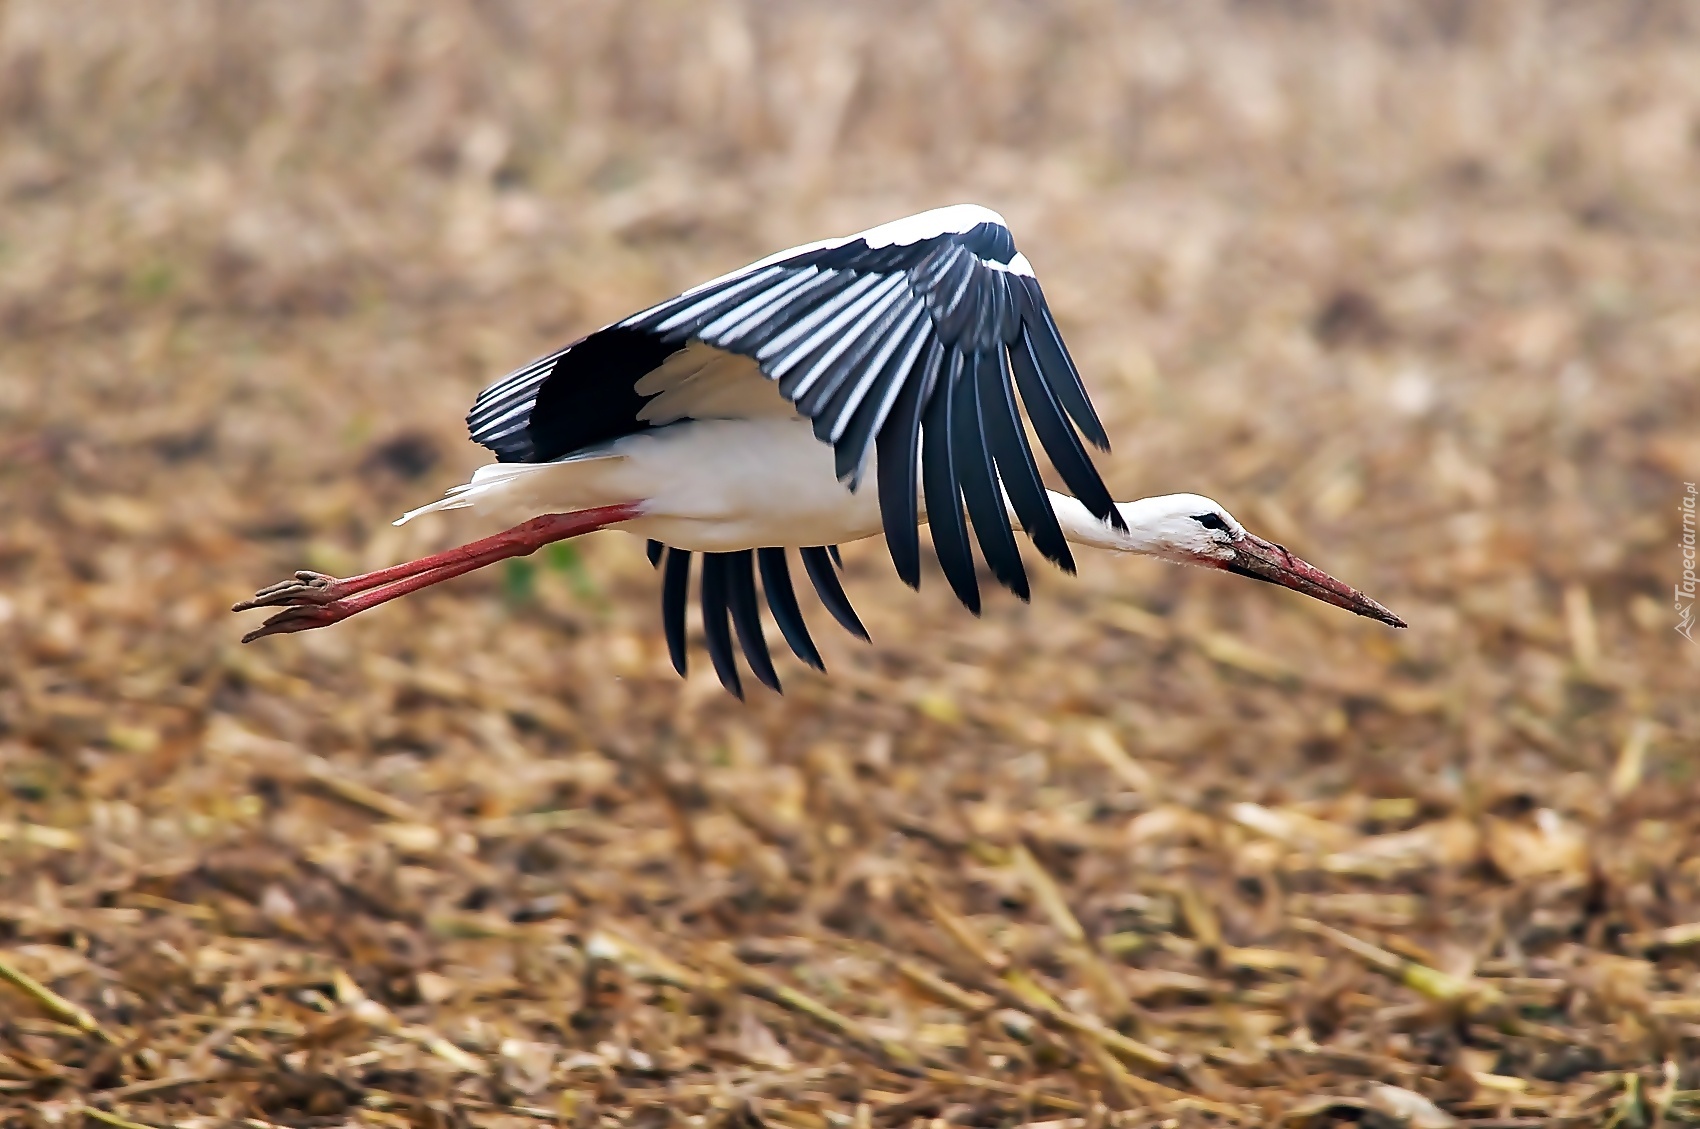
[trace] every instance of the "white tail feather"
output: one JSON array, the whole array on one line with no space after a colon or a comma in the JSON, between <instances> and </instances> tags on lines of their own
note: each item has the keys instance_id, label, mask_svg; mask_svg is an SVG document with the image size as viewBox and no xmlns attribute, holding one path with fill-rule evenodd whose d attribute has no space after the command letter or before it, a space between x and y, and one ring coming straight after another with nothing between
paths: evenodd
<instances>
[{"instance_id":1,"label":"white tail feather","mask_svg":"<svg viewBox=\"0 0 1700 1129\"><path fill-rule=\"evenodd\" d=\"M583 509L609 503L596 464L617 464L624 461L623 456L600 452L547 463L496 463L478 467L470 481L450 488L443 498L409 511L392 523L398 527L421 515L464 509L526 509L531 513Z\"/></svg>"}]
</instances>

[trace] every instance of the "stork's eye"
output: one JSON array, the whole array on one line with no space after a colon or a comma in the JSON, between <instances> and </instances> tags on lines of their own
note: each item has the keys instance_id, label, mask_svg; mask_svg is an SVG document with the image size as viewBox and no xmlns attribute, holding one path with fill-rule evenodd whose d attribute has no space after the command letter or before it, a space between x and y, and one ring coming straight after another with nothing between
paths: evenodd
<instances>
[{"instance_id":1,"label":"stork's eye","mask_svg":"<svg viewBox=\"0 0 1700 1129\"><path fill-rule=\"evenodd\" d=\"M1229 529L1221 516L1215 513L1207 513L1193 516L1192 520L1197 522L1206 529L1225 531Z\"/></svg>"}]
</instances>

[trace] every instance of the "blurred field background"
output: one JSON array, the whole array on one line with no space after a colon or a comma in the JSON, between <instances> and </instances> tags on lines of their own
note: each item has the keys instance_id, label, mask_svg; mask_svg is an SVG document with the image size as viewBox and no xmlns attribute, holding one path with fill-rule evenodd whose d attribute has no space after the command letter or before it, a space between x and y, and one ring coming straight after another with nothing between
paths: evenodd
<instances>
[{"instance_id":1,"label":"blurred field background","mask_svg":"<svg viewBox=\"0 0 1700 1129\"><path fill-rule=\"evenodd\" d=\"M870 1125L1676 1124L1700 1121L1700 649L1675 632L1682 484L1700 476L1700 23L1686 3L785 2L581 0L568 4L10 0L0 5L0 1020L0 1124L42 1126ZM398 561L484 530L387 523L481 463L459 421L485 381L604 322L777 248L963 199L1002 210L1040 274L1118 447L1102 464L1118 497L1197 490L1407 617L1403 634L1269 588L1134 560L1086 559L1078 580L1046 573L1029 608L1000 593L974 621L931 572L918 596L897 582L879 542L848 547L849 589L875 639L859 645L811 608L831 677L784 666L787 696L722 694L699 647L684 683L666 665L655 575L621 534L444 586L330 630L242 647L229 603L301 566L341 573Z\"/></svg>"}]
</instances>

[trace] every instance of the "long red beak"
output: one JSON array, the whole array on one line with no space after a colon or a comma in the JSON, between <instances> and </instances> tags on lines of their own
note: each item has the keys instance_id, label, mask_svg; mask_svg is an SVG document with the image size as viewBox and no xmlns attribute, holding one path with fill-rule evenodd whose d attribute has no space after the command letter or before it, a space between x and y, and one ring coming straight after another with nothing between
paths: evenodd
<instances>
[{"instance_id":1,"label":"long red beak","mask_svg":"<svg viewBox=\"0 0 1700 1129\"><path fill-rule=\"evenodd\" d=\"M1282 546L1269 542L1249 533L1244 533L1233 542L1235 556L1221 565L1227 571L1292 589L1312 597L1397 628L1407 628L1405 621L1371 598L1292 554Z\"/></svg>"}]
</instances>

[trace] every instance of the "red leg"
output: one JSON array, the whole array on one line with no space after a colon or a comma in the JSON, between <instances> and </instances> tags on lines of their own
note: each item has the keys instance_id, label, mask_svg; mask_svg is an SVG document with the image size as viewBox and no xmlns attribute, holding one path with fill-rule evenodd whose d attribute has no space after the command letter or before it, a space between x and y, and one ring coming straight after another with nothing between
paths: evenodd
<instances>
[{"instance_id":1,"label":"red leg","mask_svg":"<svg viewBox=\"0 0 1700 1129\"><path fill-rule=\"evenodd\" d=\"M286 608L243 637L245 643L267 635L293 632L331 625L372 607L504 559L530 554L547 544L588 533L641 515L641 503L625 503L570 513L542 515L490 537L420 559L344 579L308 572L297 572L295 580L274 585L233 606L233 612L276 605Z\"/></svg>"}]
</instances>

